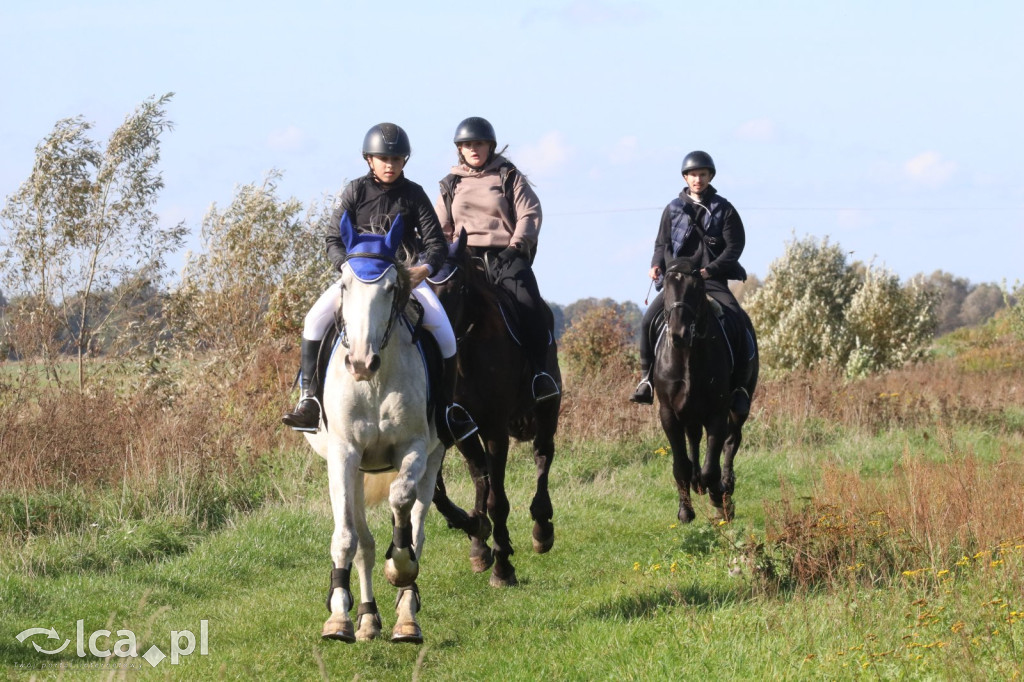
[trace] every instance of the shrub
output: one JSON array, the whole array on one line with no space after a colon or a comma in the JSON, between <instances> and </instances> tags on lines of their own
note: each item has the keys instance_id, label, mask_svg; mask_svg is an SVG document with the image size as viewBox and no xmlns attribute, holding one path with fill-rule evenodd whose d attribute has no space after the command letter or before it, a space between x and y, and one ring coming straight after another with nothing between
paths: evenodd
<instances>
[{"instance_id":1,"label":"shrub","mask_svg":"<svg viewBox=\"0 0 1024 682\"><path fill-rule=\"evenodd\" d=\"M861 376L917 360L925 355L935 332L937 294L916 281L903 288L896 276L885 270L846 261L846 253L837 245L810 237L789 243L783 256L772 264L764 284L750 296L747 309L758 331L762 366L769 375L827 365L850 376Z\"/></svg>"},{"instance_id":2,"label":"shrub","mask_svg":"<svg viewBox=\"0 0 1024 682\"><path fill-rule=\"evenodd\" d=\"M614 308L602 306L589 309L574 320L562 337L560 347L560 355L567 369L577 374L582 374L601 370L615 363L636 364L636 350L632 341L632 330L619 311Z\"/></svg>"}]
</instances>

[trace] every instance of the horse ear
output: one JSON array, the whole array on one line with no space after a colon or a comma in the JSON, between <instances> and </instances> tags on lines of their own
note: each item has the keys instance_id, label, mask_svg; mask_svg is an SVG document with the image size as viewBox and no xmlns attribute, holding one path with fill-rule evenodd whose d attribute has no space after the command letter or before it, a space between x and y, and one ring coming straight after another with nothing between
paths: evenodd
<instances>
[{"instance_id":1,"label":"horse ear","mask_svg":"<svg viewBox=\"0 0 1024 682\"><path fill-rule=\"evenodd\" d=\"M402 242L404 234L404 222L401 214L399 213L393 222L384 240L385 246L393 256L397 251Z\"/></svg>"},{"instance_id":2,"label":"horse ear","mask_svg":"<svg viewBox=\"0 0 1024 682\"><path fill-rule=\"evenodd\" d=\"M457 239L456 244L455 254L461 254L465 249L467 241L468 236L465 228L461 228L459 235Z\"/></svg>"},{"instance_id":3,"label":"horse ear","mask_svg":"<svg viewBox=\"0 0 1024 682\"><path fill-rule=\"evenodd\" d=\"M344 211L339 222L339 232L347 252L351 252L353 247L353 240L356 234L356 230L352 224L351 219L347 211Z\"/></svg>"}]
</instances>

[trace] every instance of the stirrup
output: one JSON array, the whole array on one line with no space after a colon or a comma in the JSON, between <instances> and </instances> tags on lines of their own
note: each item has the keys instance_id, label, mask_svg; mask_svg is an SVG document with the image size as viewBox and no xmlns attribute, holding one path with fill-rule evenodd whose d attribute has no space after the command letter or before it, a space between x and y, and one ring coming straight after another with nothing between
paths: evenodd
<instances>
[{"instance_id":1,"label":"stirrup","mask_svg":"<svg viewBox=\"0 0 1024 682\"><path fill-rule=\"evenodd\" d=\"M539 371L533 378L531 388L535 402L540 402L560 396L560 391L557 383L551 375L544 371ZM538 383L541 387L538 391Z\"/></svg>"},{"instance_id":2,"label":"stirrup","mask_svg":"<svg viewBox=\"0 0 1024 682\"><path fill-rule=\"evenodd\" d=\"M465 408L458 403L454 402L445 409L445 422L452 437L456 443L461 442L478 431L478 426Z\"/></svg>"},{"instance_id":3,"label":"stirrup","mask_svg":"<svg viewBox=\"0 0 1024 682\"><path fill-rule=\"evenodd\" d=\"M649 379L645 377L639 383L630 399L631 402L642 404L653 404L653 387Z\"/></svg>"}]
</instances>

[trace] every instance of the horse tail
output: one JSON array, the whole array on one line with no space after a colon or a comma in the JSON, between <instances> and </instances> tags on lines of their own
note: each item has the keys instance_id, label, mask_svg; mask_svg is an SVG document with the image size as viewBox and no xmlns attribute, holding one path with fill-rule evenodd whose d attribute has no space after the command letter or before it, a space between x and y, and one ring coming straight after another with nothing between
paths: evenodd
<instances>
[{"instance_id":1,"label":"horse tail","mask_svg":"<svg viewBox=\"0 0 1024 682\"><path fill-rule=\"evenodd\" d=\"M397 476L397 471L390 471L382 473L364 473L364 495L365 505L367 508L375 506L388 499L390 491L390 486Z\"/></svg>"}]
</instances>

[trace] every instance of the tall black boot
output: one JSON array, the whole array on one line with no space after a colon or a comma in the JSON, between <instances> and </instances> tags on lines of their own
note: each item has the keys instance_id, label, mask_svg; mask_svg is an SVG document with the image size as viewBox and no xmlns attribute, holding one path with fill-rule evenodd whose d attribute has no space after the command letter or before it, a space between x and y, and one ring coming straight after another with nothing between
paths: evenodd
<instances>
[{"instance_id":1,"label":"tall black boot","mask_svg":"<svg viewBox=\"0 0 1024 682\"><path fill-rule=\"evenodd\" d=\"M734 365L732 375L732 387L731 408L737 415L745 416L749 413L751 405L751 397L746 387L749 383L750 377L752 353L746 329L741 329L734 351Z\"/></svg>"},{"instance_id":2,"label":"tall black boot","mask_svg":"<svg viewBox=\"0 0 1024 682\"><path fill-rule=\"evenodd\" d=\"M630 399L631 402L642 404L653 404L653 387L650 380L653 363L653 350L650 335L650 324L646 323L641 325L640 349L641 379Z\"/></svg>"},{"instance_id":3,"label":"tall black boot","mask_svg":"<svg viewBox=\"0 0 1024 682\"><path fill-rule=\"evenodd\" d=\"M546 370L548 350L550 338L546 329L542 343L534 343L538 347L528 350L532 358L533 378L531 384L533 399L538 403L558 397L560 393L560 389L555 379Z\"/></svg>"},{"instance_id":4,"label":"tall black boot","mask_svg":"<svg viewBox=\"0 0 1024 682\"><path fill-rule=\"evenodd\" d=\"M302 394L294 410L282 416L283 423L295 430L314 433L318 431L320 419L320 406L316 396L318 388L317 371L317 363L320 345L320 340L310 340L303 338L301 342L300 383Z\"/></svg>"},{"instance_id":5,"label":"tall black boot","mask_svg":"<svg viewBox=\"0 0 1024 682\"><path fill-rule=\"evenodd\" d=\"M631 397L629 401L640 404L653 404L653 387L650 380L650 363L645 363L641 362L641 379L633 395Z\"/></svg>"},{"instance_id":6,"label":"tall black boot","mask_svg":"<svg viewBox=\"0 0 1024 682\"><path fill-rule=\"evenodd\" d=\"M458 443L477 432L478 428L468 411L458 403L454 402L454 393L457 376L457 357L443 358L443 371L437 423L439 436L446 448L450 448L454 443Z\"/></svg>"}]
</instances>

